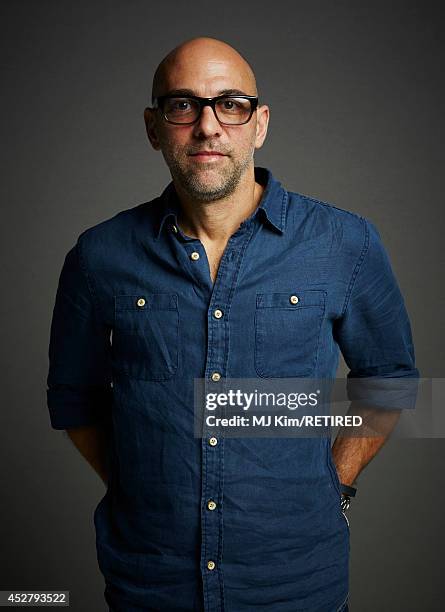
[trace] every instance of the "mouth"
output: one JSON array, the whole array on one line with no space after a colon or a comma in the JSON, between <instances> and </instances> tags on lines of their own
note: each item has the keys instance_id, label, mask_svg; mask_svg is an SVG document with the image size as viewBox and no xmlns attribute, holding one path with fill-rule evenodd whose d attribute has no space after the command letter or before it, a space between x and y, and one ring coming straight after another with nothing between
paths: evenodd
<instances>
[{"instance_id":1,"label":"mouth","mask_svg":"<svg viewBox=\"0 0 445 612\"><path fill-rule=\"evenodd\" d=\"M213 161L221 159L226 156L225 155L219 152L215 151L198 151L197 153L191 154L190 153L190 157L192 157L196 160L201 161Z\"/></svg>"}]
</instances>

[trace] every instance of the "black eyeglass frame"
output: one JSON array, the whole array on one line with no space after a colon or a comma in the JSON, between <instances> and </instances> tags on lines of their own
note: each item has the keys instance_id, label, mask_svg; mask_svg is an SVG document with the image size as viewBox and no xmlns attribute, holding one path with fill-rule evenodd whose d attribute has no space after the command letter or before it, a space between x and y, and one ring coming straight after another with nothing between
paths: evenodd
<instances>
[{"instance_id":1,"label":"black eyeglass frame","mask_svg":"<svg viewBox=\"0 0 445 612\"><path fill-rule=\"evenodd\" d=\"M153 109L158 109L163 112L163 102L168 99L180 98L193 100L198 102L200 106L199 112L197 118L191 122L175 122L168 119L164 112L163 115L164 119L169 123L176 125L192 125L200 119L204 106L210 106L214 113L215 117L221 125L234 126L247 124L258 107L258 97L239 94L225 94L214 97L201 97L193 95L169 94L155 97L153 101L154 104ZM216 102L227 98L240 98L249 100L251 105L249 117L241 123L226 123L219 120L215 107Z\"/></svg>"}]
</instances>

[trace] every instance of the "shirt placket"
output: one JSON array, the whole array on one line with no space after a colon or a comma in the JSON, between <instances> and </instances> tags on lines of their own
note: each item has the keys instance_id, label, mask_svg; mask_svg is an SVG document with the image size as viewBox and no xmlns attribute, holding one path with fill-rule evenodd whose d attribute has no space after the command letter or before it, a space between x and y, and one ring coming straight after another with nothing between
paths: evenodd
<instances>
[{"instance_id":1,"label":"shirt placket","mask_svg":"<svg viewBox=\"0 0 445 612\"><path fill-rule=\"evenodd\" d=\"M202 477L201 500L201 549L200 566L203 585L204 605L205 612L219 612L224 610L224 597L222 560L223 528L223 486L224 464L224 440L221 434L216 435L205 423L203 418L202 443L202 462L201 469ZM253 218L242 223L237 231L230 237L220 262L218 272L211 292L207 312L208 337L204 379L204 393L213 392L212 385L227 376L227 369L230 331L229 316L230 309L244 255L256 224ZM201 287L206 274L209 286L212 287L205 250L200 240L187 238L178 227L176 233L187 255L188 267ZM198 262L202 256L202 265L207 264L207 270L195 267L190 268L190 262ZM192 253L199 253L198 257Z\"/></svg>"}]
</instances>

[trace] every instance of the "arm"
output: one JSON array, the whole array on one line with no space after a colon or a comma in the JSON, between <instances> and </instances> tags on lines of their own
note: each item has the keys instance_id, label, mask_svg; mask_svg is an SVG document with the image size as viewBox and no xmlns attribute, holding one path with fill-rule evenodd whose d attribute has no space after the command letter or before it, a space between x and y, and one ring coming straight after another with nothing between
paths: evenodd
<instances>
[{"instance_id":1,"label":"arm","mask_svg":"<svg viewBox=\"0 0 445 612\"><path fill-rule=\"evenodd\" d=\"M52 320L49 349L49 368L47 380L47 401L52 427L59 430L65 430L76 447L95 470L105 483L108 479L106 460L111 419L112 391L110 329L103 320L96 301L90 287L88 274L82 254L80 241L67 254L60 274Z\"/></svg>"},{"instance_id":2,"label":"arm","mask_svg":"<svg viewBox=\"0 0 445 612\"><path fill-rule=\"evenodd\" d=\"M107 460L109 445L109 433L105 427L92 425L67 429L67 434L77 449L99 476L106 486L108 482L108 460Z\"/></svg>"},{"instance_id":3,"label":"arm","mask_svg":"<svg viewBox=\"0 0 445 612\"><path fill-rule=\"evenodd\" d=\"M385 443L400 417L400 410L385 411L364 407L358 407L353 410L349 409L348 413L358 414L363 417L364 428L372 424L373 436L366 437L362 431L359 437L353 437L341 428L332 447L332 454L339 478L341 483L352 486L360 473L378 452ZM375 431L383 435L375 435Z\"/></svg>"},{"instance_id":4,"label":"arm","mask_svg":"<svg viewBox=\"0 0 445 612\"><path fill-rule=\"evenodd\" d=\"M360 473L380 450L396 425L403 407L414 408L419 373L415 366L415 359L410 324L403 298L378 231L370 221L364 219L365 236L363 249L353 275L353 281L350 286L341 317L335 321L334 336L349 368L347 389L349 398L352 402L348 412L363 416L363 424L359 430L340 430L332 448L332 455L341 483L352 486Z\"/></svg>"}]
</instances>

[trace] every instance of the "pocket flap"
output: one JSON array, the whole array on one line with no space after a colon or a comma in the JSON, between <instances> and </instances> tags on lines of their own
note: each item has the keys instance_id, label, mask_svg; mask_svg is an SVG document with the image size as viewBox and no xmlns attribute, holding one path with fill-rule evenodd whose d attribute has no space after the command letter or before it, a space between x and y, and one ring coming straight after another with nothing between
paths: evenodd
<instances>
[{"instance_id":1,"label":"pocket flap","mask_svg":"<svg viewBox=\"0 0 445 612\"><path fill-rule=\"evenodd\" d=\"M296 287L295 291L283 292L261 293L256 293L256 304L257 308L285 308L294 309L303 308L309 306L324 306L325 301L326 291L320 290L300 290Z\"/></svg>"},{"instance_id":2,"label":"pocket flap","mask_svg":"<svg viewBox=\"0 0 445 612\"><path fill-rule=\"evenodd\" d=\"M177 305L178 297L176 293L150 293L142 292L138 294L124 295L115 295L115 308L117 311L128 310L177 310Z\"/></svg>"}]
</instances>

